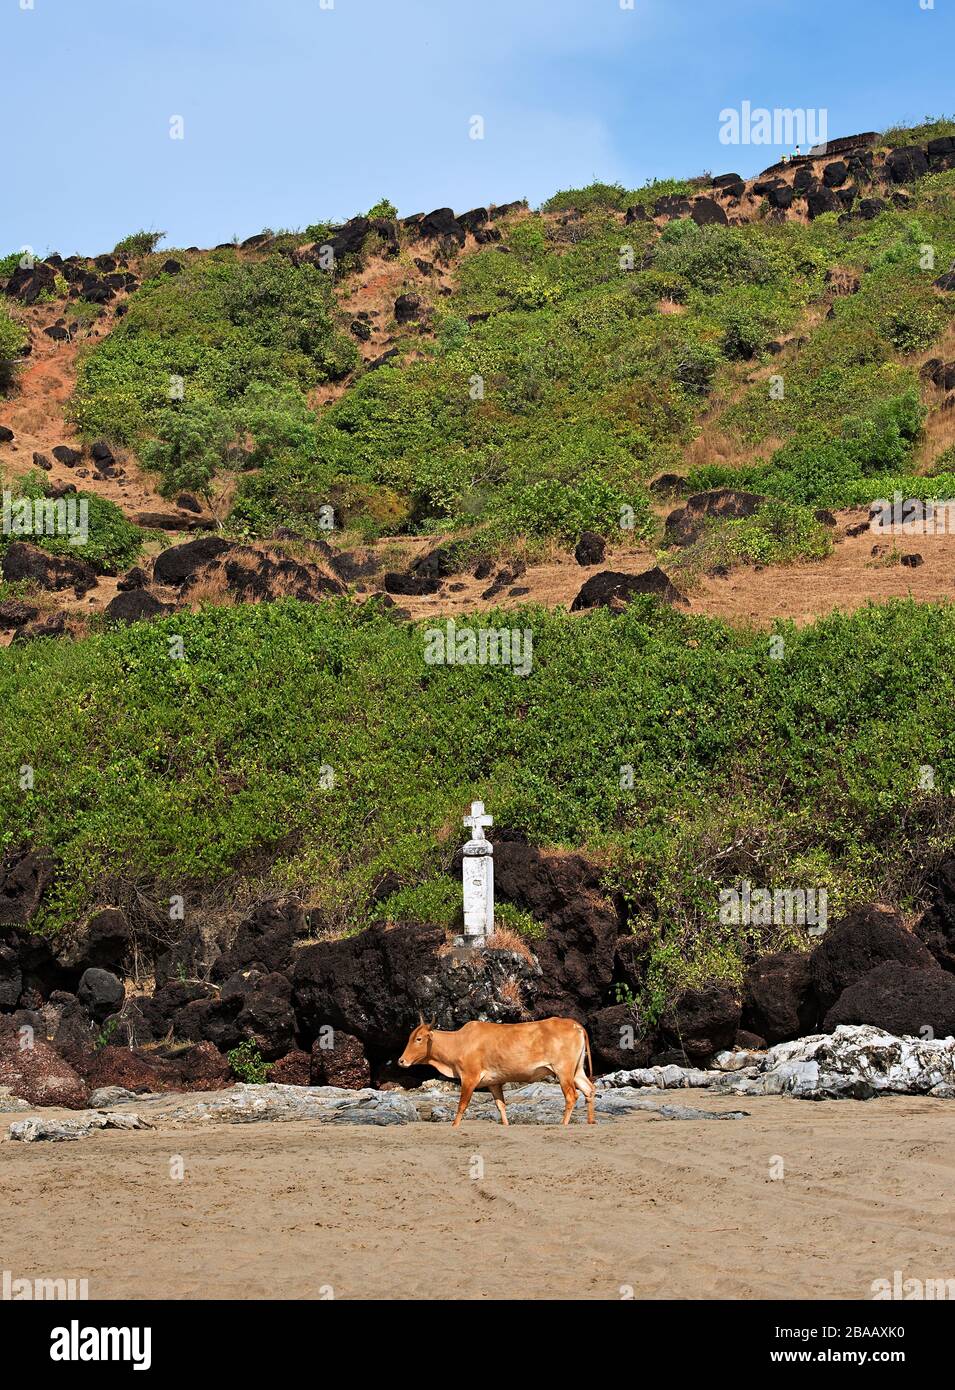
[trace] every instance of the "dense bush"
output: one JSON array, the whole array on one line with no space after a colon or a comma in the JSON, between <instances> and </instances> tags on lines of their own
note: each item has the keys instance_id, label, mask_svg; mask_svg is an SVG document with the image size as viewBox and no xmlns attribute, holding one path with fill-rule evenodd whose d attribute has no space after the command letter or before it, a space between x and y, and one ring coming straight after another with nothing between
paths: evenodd
<instances>
[{"instance_id":1,"label":"dense bush","mask_svg":"<svg viewBox=\"0 0 955 1390\"><path fill-rule=\"evenodd\" d=\"M125 254L138 257L149 255L155 252L157 245L165 236L166 232L140 230L125 237L118 242L114 248L114 254Z\"/></svg>"},{"instance_id":2,"label":"dense bush","mask_svg":"<svg viewBox=\"0 0 955 1390\"><path fill-rule=\"evenodd\" d=\"M127 568L138 558L144 543L151 533L130 522L115 503L92 493L78 492L72 502L87 504L88 541L77 546L68 535L31 534L24 537L30 543L48 551L85 560L99 573L115 574ZM35 499L45 497L45 483L42 475L32 473L11 482L5 480L3 485L10 488L12 504L19 498ZM14 536L0 535L0 568L3 551Z\"/></svg>"},{"instance_id":3,"label":"dense bush","mask_svg":"<svg viewBox=\"0 0 955 1390\"><path fill-rule=\"evenodd\" d=\"M242 428L242 400L249 387L262 382L303 392L317 383L341 376L355 363L355 347L335 328L332 292L327 278L312 266L295 267L283 256L241 262L232 251L223 251L198 259L174 277L163 276L145 282L131 299L127 316L81 361L72 409L77 425L86 437L104 436L134 445L162 434L171 417L171 383L182 377L186 400L204 399L212 405L233 410L237 430Z\"/></svg>"},{"instance_id":4,"label":"dense bush","mask_svg":"<svg viewBox=\"0 0 955 1390\"><path fill-rule=\"evenodd\" d=\"M436 877L471 797L483 795L500 830L520 829L536 841L597 851L631 904L633 926L655 936L656 969L670 982L713 968L733 974L752 942L728 940L716 920L716 888L743 876L767 885L826 886L833 917L848 901L870 895L911 899L927 857L952 833L950 797L919 791L919 766L933 765L938 788L955 786L950 726L955 689L955 616L951 607L901 602L826 619L804 628L780 627L784 656L774 660L770 636L664 610L646 599L619 617L603 612L578 618L533 608L497 618L533 631L533 668L522 678L501 667L426 665L423 631L347 603L258 605L184 613L66 644L48 643L1 651L0 845L33 843L53 851L58 869L40 925L70 921L100 894L154 896L252 880L258 893L266 859L276 886L299 886L342 926L367 921L372 889L388 869L408 888ZM25 761L35 768L36 792L23 796L16 771ZM168 636L181 636L186 659L170 660Z\"/></svg>"}]
</instances>

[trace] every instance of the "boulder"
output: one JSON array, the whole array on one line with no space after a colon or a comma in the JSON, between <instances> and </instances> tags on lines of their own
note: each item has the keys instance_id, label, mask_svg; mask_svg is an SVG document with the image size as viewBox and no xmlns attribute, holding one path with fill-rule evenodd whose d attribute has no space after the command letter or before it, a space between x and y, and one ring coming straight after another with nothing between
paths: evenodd
<instances>
[{"instance_id":1,"label":"boulder","mask_svg":"<svg viewBox=\"0 0 955 1390\"><path fill-rule=\"evenodd\" d=\"M734 991L728 986L720 984L709 984L700 989L686 989L667 1010L661 1020L661 1031L665 1042L682 1049L691 1060L702 1061L732 1046L740 1025L741 1013L740 1003Z\"/></svg>"},{"instance_id":2,"label":"boulder","mask_svg":"<svg viewBox=\"0 0 955 1390\"><path fill-rule=\"evenodd\" d=\"M825 213L841 210L843 205L838 196L832 189L824 187L810 189L807 194L808 209L810 219L814 219Z\"/></svg>"},{"instance_id":3,"label":"boulder","mask_svg":"<svg viewBox=\"0 0 955 1390\"><path fill-rule=\"evenodd\" d=\"M915 934L931 952L938 964L948 971L955 971L955 855L949 855L938 867L928 885L932 900L928 909L915 927Z\"/></svg>"},{"instance_id":4,"label":"boulder","mask_svg":"<svg viewBox=\"0 0 955 1390\"><path fill-rule=\"evenodd\" d=\"M31 605L15 600L0 601L0 629L10 630L21 627L37 618L39 609Z\"/></svg>"},{"instance_id":5,"label":"boulder","mask_svg":"<svg viewBox=\"0 0 955 1390\"><path fill-rule=\"evenodd\" d=\"M8 280L5 289L6 294L26 305L33 305L42 294L55 292L56 269L42 262L36 262L31 266L18 266Z\"/></svg>"},{"instance_id":6,"label":"boulder","mask_svg":"<svg viewBox=\"0 0 955 1390\"><path fill-rule=\"evenodd\" d=\"M105 608L105 616L112 621L129 624L167 614L173 610L171 606L161 602L142 588L119 592Z\"/></svg>"},{"instance_id":7,"label":"boulder","mask_svg":"<svg viewBox=\"0 0 955 1390\"><path fill-rule=\"evenodd\" d=\"M606 543L602 537L591 531L583 531L574 551L575 558L578 564L585 567L603 563L606 551Z\"/></svg>"},{"instance_id":8,"label":"boulder","mask_svg":"<svg viewBox=\"0 0 955 1390\"><path fill-rule=\"evenodd\" d=\"M824 1029L832 1031L841 1024L871 1024L899 1037L955 1037L955 977L940 969L913 968L889 959L861 976L845 989L825 1016Z\"/></svg>"},{"instance_id":9,"label":"boulder","mask_svg":"<svg viewBox=\"0 0 955 1390\"><path fill-rule=\"evenodd\" d=\"M295 942L308 934L309 928L303 908L296 898L280 900L271 900L258 904L240 924L230 947L213 962L209 977L215 982L222 982L239 971L254 970L262 974L290 971Z\"/></svg>"},{"instance_id":10,"label":"boulder","mask_svg":"<svg viewBox=\"0 0 955 1390\"><path fill-rule=\"evenodd\" d=\"M59 1056L53 1048L35 1032L22 1031L11 1018L0 1018L0 1086L6 1086L15 1095L37 1106L60 1106L73 1109L84 1108L89 1092L86 1084L73 1068Z\"/></svg>"},{"instance_id":11,"label":"boulder","mask_svg":"<svg viewBox=\"0 0 955 1390\"><path fill-rule=\"evenodd\" d=\"M623 1003L597 1010L587 1021L593 1056L595 1072L623 1070L648 1066L653 1049L651 1036L647 1035L646 1027L635 1007Z\"/></svg>"},{"instance_id":12,"label":"boulder","mask_svg":"<svg viewBox=\"0 0 955 1390\"><path fill-rule=\"evenodd\" d=\"M54 446L51 452L54 458L66 467L73 468L82 461L82 452L65 445Z\"/></svg>"},{"instance_id":13,"label":"boulder","mask_svg":"<svg viewBox=\"0 0 955 1390\"><path fill-rule=\"evenodd\" d=\"M831 926L811 955L810 972L820 1017L824 1017L848 987L877 966L887 961L895 961L912 969L935 969L936 963L930 951L915 935L907 931L896 913L868 904L855 910L837 924Z\"/></svg>"},{"instance_id":14,"label":"boulder","mask_svg":"<svg viewBox=\"0 0 955 1390\"><path fill-rule=\"evenodd\" d=\"M641 574L633 575L607 571L600 572L586 581L571 604L571 611L578 611L599 606L622 608L633 595L651 595L666 603L688 606L688 600L672 583L659 566L655 566Z\"/></svg>"},{"instance_id":15,"label":"boulder","mask_svg":"<svg viewBox=\"0 0 955 1390\"><path fill-rule=\"evenodd\" d=\"M495 890L498 897L526 911L547 926L546 934L532 944L543 975L532 1012L538 1018L562 1013L581 1022L605 1004L614 971L615 951L620 928L617 912L602 890L600 870L577 854L547 854L519 839L495 843Z\"/></svg>"},{"instance_id":16,"label":"boulder","mask_svg":"<svg viewBox=\"0 0 955 1390\"><path fill-rule=\"evenodd\" d=\"M109 1015L114 1013L122 1006L125 996L125 989L120 979L110 971L98 968L88 968L80 978L77 994L80 1003L97 1021L102 1022Z\"/></svg>"},{"instance_id":17,"label":"boulder","mask_svg":"<svg viewBox=\"0 0 955 1390\"><path fill-rule=\"evenodd\" d=\"M690 545L699 539L711 519L738 519L752 517L767 500L764 496L730 488L719 488L690 496L684 505L667 515L665 526L665 539L667 544L681 547Z\"/></svg>"},{"instance_id":18,"label":"boulder","mask_svg":"<svg viewBox=\"0 0 955 1390\"><path fill-rule=\"evenodd\" d=\"M305 946L296 951L292 975L300 1041L321 1039L327 1026L357 1036L365 1047L394 1055L404 1044L421 1011L441 1028L453 1029L478 1016L495 1021L518 1021L532 996L540 968L512 951L487 948L483 952L447 950L443 928L407 923L388 928L377 924L352 937Z\"/></svg>"},{"instance_id":19,"label":"boulder","mask_svg":"<svg viewBox=\"0 0 955 1390\"><path fill-rule=\"evenodd\" d=\"M924 151L918 145L892 150L885 160L886 173L893 183L900 184L912 182L930 172L928 160Z\"/></svg>"},{"instance_id":20,"label":"boulder","mask_svg":"<svg viewBox=\"0 0 955 1390\"><path fill-rule=\"evenodd\" d=\"M29 922L53 876L52 862L48 856L40 852L27 849L9 850L0 863L0 924L25 924Z\"/></svg>"},{"instance_id":21,"label":"boulder","mask_svg":"<svg viewBox=\"0 0 955 1390\"><path fill-rule=\"evenodd\" d=\"M292 984L285 975L275 972L265 975L252 972L249 977L249 987L238 990L228 982L222 988L222 1003L228 1006L231 989L242 994L236 1021L242 1040L249 1040L256 1045L265 1060L277 1060L293 1048L296 1034L296 1018L292 1003Z\"/></svg>"},{"instance_id":22,"label":"boulder","mask_svg":"<svg viewBox=\"0 0 955 1390\"><path fill-rule=\"evenodd\" d=\"M71 588L79 598L98 584L95 572L89 564L79 558L52 554L24 542L14 541L9 544L2 558L3 578L8 582L28 582L44 589L57 591Z\"/></svg>"},{"instance_id":23,"label":"boulder","mask_svg":"<svg viewBox=\"0 0 955 1390\"><path fill-rule=\"evenodd\" d=\"M691 207L691 215L694 222L699 226L714 225L728 225L728 217L723 207L712 197L699 197L694 200Z\"/></svg>"},{"instance_id":24,"label":"boulder","mask_svg":"<svg viewBox=\"0 0 955 1390\"><path fill-rule=\"evenodd\" d=\"M117 587L120 592L125 592L144 589L148 582L148 574L140 567L134 565L117 583Z\"/></svg>"},{"instance_id":25,"label":"boulder","mask_svg":"<svg viewBox=\"0 0 955 1390\"><path fill-rule=\"evenodd\" d=\"M197 572L232 548L231 544L218 536L206 536L165 550L154 560L153 575L157 583L169 586L180 586L195 578Z\"/></svg>"},{"instance_id":26,"label":"boulder","mask_svg":"<svg viewBox=\"0 0 955 1390\"><path fill-rule=\"evenodd\" d=\"M358 1038L339 1029L328 1029L313 1043L310 1060L309 1084L320 1086L334 1086L351 1089L360 1089L371 1086L371 1069L362 1044Z\"/></svg>"},{"instance_id":27,"label":"boulder","mask_svg":"<svg viewBox=\"0 0 955 1390\"><path fill-rule=\"evenodd\" d=\"M306 1086L311 1085L311 1059L308 1053L300 1049L294 1049L283 1057L271 1064L268 1071L269 1083L285 1085Z\"/></svg>"},{"instance_id":28,"label":"boulder","mask_svg":"<svg viewBox=\"0 0 955 1390\"><path fill-rule=\"evenodd\" d=\"M452 208L439 208L425 215L418 224L417 231L418 235L423 238L452 238L463 244L466 238L466 229L455 217ZM496 215L493 211L491 217Z\"/></svg>"},{"instance_id":29,"label":"boulder","mask_svg":"<svg viewBox=\"0 0 955 1390\"><path fill-rule=\"evenodd\" d=\"M797 1037L811 1031L815 1025L817 1008L811 985L809 953L788 950L761 957L749 966L744 977L742 1008L742 1027L772 1044Z\"/></svg>"},{"instance_id":30,"label":"boulder","mask_svg":"<svg viewBox=\"0 0 955 1390\"><path fill-rule=\"evenodd\" d=\"M843 160L836 160L826 165L823 170L823 182L826 187L832 189L839 188L846 183L849 175L848 165Z\"/></svg>"},{"instance_id":31,"label":"boulder","mask_svg":"<svg viewBox=\"0 0 955 1390\"><path fill-rule=\"evenodd\" d=\"M418 596L429 595L437 592L441 585L440 579L426 574L404 573L390 571L385 573L382 582L386 593L408 596Z\"/></svg>"},{"instance_id":32,"label":"boulder","mask_svg":"<svg viewBox=\"0 0 955 1390\"><path fill-rule=\"evenodd\" d=\"M192 1047L178 1050L174 1055L109 1044L101 1048L70 1051L70 1061L92 1092L109 1087L119 1087L130 1093L208 1090L216 1090L228 1084L230 1073L228 1062L210 1043L204 1042Z\"/></svg>"},{"instance_id":33,"label":"boulder","mask_svg":"<svg viewBox=\"0 0 955 1390\"><path fill-rule=\"evenodd\" d=\"M419 295L412 293L403 293L397 297L394 303L394 314L396 322L401 325L416 321L422 317L423 305Z\"/></svg>"},{"instance_id":34,"label":"boulder","mask_svg":"<svg viewBox=\"0 0 955 1390\"><path fill-rule=\"evenodd\" d=\"M132 947L132 934L125 914L118 907L105 907L95 912L63 942L58 944L55 952L58 963L66 970L80 973L90 968L117 971L121 970Z\"/></svg>"}]
</instances>

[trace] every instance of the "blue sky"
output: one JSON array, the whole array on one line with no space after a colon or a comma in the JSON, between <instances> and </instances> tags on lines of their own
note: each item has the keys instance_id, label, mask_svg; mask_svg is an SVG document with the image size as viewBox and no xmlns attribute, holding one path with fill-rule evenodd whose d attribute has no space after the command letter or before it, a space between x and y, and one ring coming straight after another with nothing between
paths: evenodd
<instances>
[{"instance_id":1,"label":"blue sky","mask_svg":"<svg viewBox=\"0 0 955 1390\"><path fill-rule=\"evenodd\" d=\"M635 0L628 10L617 0L332 0L240 0L0 0L0 69L7 134L0 183L0 254L28 244L40 253L97 253L138 227L167 230L167 245L211 244L260 231L350 216L387 195L404 214L449 204L457 210L526 196L536 205L557 189L600 179L638 186L649 178L762 169L782 152L762 145L726 149L719 141L719 112L731 106L826 109L831 137L941 113L952 106L955 0L863 0ZM478 114L486 125L482 141L469 138L469 121ZM170 140L170 120L183 119L184 139Z\"/></svg>"}]
</instances>

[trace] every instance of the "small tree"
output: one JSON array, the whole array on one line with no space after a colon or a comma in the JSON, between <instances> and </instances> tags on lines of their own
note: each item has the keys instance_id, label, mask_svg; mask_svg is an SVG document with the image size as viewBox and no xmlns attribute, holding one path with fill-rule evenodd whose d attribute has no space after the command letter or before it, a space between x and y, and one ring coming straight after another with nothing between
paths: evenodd
<instances>
[{"instance_id":1,"label":"small tree","mask_svg":"<svg viewBox=\"0 0 955 1390\"><path fill-rule=\"evenodd\" d=\"M134 256L142 256L152 254L155 250L157 245L167 234L163 231L152 232L144 230L140 230L125 237L117 243L114 249L114 254L126 254Z\"/></svg>"},{"instance_id":2,"label":"small tree","mask_svg":"<svg viewBox=\"0 0 955 1390\"><path fill-rule=\"evenodd\" d=\"M166 498L184 490L198 492L209 504L211 500L211 484L218 470L230 457L234 435L232 423L226 412L203 400L193 400L171 408L162 437L146 444L141 453L143 464L161 473L160 493Z\"/></svg>"}]
</instances>

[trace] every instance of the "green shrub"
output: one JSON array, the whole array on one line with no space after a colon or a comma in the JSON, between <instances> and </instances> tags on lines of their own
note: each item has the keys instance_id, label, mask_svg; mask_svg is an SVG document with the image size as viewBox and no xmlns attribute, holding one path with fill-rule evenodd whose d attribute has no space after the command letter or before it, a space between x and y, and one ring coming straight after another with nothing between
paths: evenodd
<instances>
[{"instance_id":1,"label":"green shrub","mask_svg":"<svg viewBox=\"0 0 955 1390\"><path fill-rule=\"evenodd\" d=\"M254 1085L267 1083L269 1067L264 1061L257 1045L252 1041L247 1039L226 1054L233 1073L242 1083Z\"/></svg>"},{"instance_id":2,"label":"green shrub","mask_svg":"<svg viewBox=\"0 0 955 1390\"><path fill-rule=\"evenodd\" d=\"M161 423L162 437L146 443L141 450L141 457L145 467L157 470L161 474L160 491L166 498L184 490L197 492L207 500L211 497L212 483L219 469L231 457L234 429L228 413L201 399L191 399L176 406L170 405L166 417Z\"/></svg>"},{"instance_id":3,"label":"green shrub","mask_svg":"<svg viewBox=\"0 0 955 1390\"><path fill-rule=\"evenodd\" d=\"M165 237L166 233L162 231L152 231L140 230L125 237L118 242L114 248L114 255L125 254L136 257L146 256L154 253L159 242Z\"/></svg>"},{"instance_id":4,"label":"green shrub","mask_svg":"<svg viewBox=\"0 0 955 1390\"><path fill-rule=\"evenodd\" d=\"M78 491L75 501L86 504L89 537L85 544L75 545L68 535L29 535L29 542L52 553L83 559L100 574L116 574L129 567L139 556L145 542L151 533L130 522L117 504L96 494ZM9 485L13 500L20 498L38 499L45 496L45 481L39 473L30 473ZM0 566L3 552L12 537L0 535Z\"/></svg>"}]
</instances>

